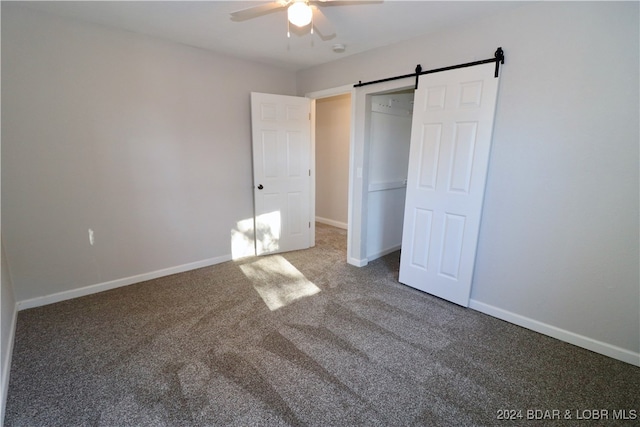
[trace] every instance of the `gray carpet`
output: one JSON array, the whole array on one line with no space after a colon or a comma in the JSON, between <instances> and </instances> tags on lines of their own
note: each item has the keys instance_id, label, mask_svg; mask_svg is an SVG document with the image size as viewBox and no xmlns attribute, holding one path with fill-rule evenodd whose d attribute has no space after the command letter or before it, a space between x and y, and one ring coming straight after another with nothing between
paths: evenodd
<instances>
[{"instance_id":1,"label":"gray carpet","mask_svg":"<svg viewBox=\"0 0 640 427\"><path fill-rule=\"evenodd\" d=\"M571 420L527 421L527 410L568 410L573 419L584 410L623 410L640 412L640 369L524 329L398 284L399 253L391 254L359 269L345 263L346 231L317 224L317 247L308 250L226 263L68 301L19 312L5 421L8 426L264 426L292 425L335 426L586 425L638 425L638 420L595 422ZM522 419L504 421L497 419L502 409L522 410Z\"/></svg>"}]
</instances>

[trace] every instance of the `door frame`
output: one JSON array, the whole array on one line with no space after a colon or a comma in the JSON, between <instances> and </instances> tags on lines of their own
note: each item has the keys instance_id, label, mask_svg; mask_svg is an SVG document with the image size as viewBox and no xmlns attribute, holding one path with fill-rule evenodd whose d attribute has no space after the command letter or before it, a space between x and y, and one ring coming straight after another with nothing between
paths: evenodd
<instances>
[{"instance_id":1,"label":"door frame","mask_svg":"<svg viewBox=\"0 0 640 427\"><path fill-rule=\"evenodd\" d=\"M316 143L315 139L316 121L316 109L315 100L346 94L351 94L351 113L349 163L348 216L347 243L347 262L353 266L362 267L368 264L366 238L367 234L368 174L369 130L371 115L371 96L413 88L415 82L408 78L373 85L356 88L352 85L346 85L307 93L303 96L311 99L311 164L315 166L315 157ZM311 211L315 216L315 194L316 174L315 167L312 167L310 184L311 188ZM311 245L315 246L315 224L312 220Z\"/></svg>"},{"instance_id":2,"label":"door frame","mask_svg":"<svg viewBox=\"0 0 640 427\"><path fill-rule=\"evenodd\" d=\"M415 82L408 78L358 88L352 96L352 140L350 166L349 226L347 263L359 267L366 266L369 261L367 257L367 232L368 216L367 210L368 202L370 125L371 121L371 96L414 88Z\"/></svg>"},{"instance_id":3,"label":"door frame","mask_svg":"<svg viewBox=\"0 0 640 427\"><path fill-rule=\"evenodd\" d=\"M315 221L316 177L316 100L326 98L342 95L350 94L351 106L350 140L349 161L349 177L351 176L353 156L354 126L354 102L356 90L351 84L323 90L306 93L304 96L311 99L311 156L310 160L311 168L310 191L310 211L314 217L311 222L310 241L310 247L315 246ZM352 220L351 214L352 204L352 180L349 178L348 202L347 249L347 254L350 254Z\"/></svg>"}]
</instances>

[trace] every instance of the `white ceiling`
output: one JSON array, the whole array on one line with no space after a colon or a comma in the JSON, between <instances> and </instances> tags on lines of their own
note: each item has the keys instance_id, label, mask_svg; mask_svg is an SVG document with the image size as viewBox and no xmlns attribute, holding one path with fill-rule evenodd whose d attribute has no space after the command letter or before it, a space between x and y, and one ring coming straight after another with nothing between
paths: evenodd
<instances>
[{"instance_id":1,"label":"white ceiling","mask_svg":"<svg viewBox=\"0 0 640 427\"><path fill-rule=\"evenodd\" d=\"M295 70L303 69L449 27L458 26L483 17L496 14L524 4L520 1L401 1L388 0L377 2L339 2L319 7L335 29L335 37L323 41L318 34L311 35L308 30L291 33L291 38L287 38L287 22L285 9L246 21L236 22L230 19L231 12L266 3L258 1L69 1L22 2L24 6L84 21L115 27L225 54ZM333 53L332 46L336 43L343 43L346 47L345 53Z\"/></svg>"}]
</instances>

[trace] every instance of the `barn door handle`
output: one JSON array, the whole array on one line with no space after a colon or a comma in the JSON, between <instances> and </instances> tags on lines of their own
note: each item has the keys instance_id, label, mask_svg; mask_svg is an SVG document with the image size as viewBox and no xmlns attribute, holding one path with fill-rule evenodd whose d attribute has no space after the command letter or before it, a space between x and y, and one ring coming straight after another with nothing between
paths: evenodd
<instances>
[{"instance_id":1,"label":"barn door handle","mask_svg":"<svg viewBox=\"0 0 640 427\"><path fill-rule=\"evenodd\" d=\"M262 184L259 184L257 188L260 190L262 190L264 188Z\"/></svg>"}]
</instances>

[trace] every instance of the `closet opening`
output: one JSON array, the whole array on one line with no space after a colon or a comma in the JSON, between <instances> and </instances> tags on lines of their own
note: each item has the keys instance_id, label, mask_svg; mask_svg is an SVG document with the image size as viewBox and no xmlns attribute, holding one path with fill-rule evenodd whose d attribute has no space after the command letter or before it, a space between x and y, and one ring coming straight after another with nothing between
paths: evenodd
<instances>
[{"instance_id":1,"label":"closet opening","mask_svg":"<svg viewBox=\"0 0 640 427\"><path fill-rule=\"evenodd\" d=\"M413 87L382 93L375 93L368 96L367 119L368 136L365 150L368 154L366 159L367 183L364 189L366 193L366 260L371 261L400 249L402 240L402 234L412 121L414 93Z\"/></svg>"}]
</instances>

